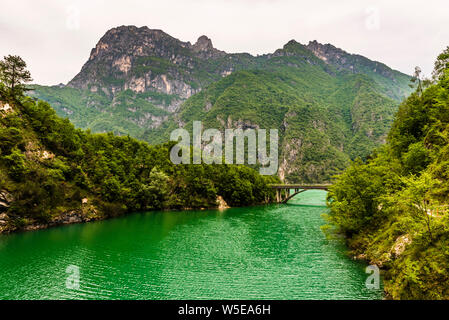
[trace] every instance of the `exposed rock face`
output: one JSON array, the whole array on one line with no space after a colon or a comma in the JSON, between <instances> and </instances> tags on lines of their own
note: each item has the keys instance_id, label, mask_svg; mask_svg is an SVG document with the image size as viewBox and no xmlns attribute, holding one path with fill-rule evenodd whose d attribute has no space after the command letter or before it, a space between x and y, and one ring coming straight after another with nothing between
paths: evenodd
<instances>
[{"instance_id":1,"label":"exposed rock face","mask_svg":"<svg viewBox=\"0 0 449 320\"><path fill-rule=\"evenodd\" d=\"M86 203L83 198L83 208L80 210L74 210L66 212L58 216L51 221L46 223L33 222L20 229L26 231L33 231L43 229L50 227L61 225L74 224L78 223L87 222L100 219L95 208L91 205ZM8 231L13 231L16 229L11 229ZM1 234L1 228L0 231Z\"/></svg>"},{"instance_id":2,"label":"exposed rock face","mask_svg":"<svg viewBox=\"0 0 449 320\"><path fill-rule=\"evenodd\" d=\"M12 107L7 103L4 104L4 103L0 101L0 116L3 115L7 114L8 113L13 111Z\"/></svg>"},{"instance_id":3,"label":"exposed rock face","mask_svg":"<svg viewBox=\"0 0 449 320\"><path fill-rule=\"evenodd\" d=\"M54 154L48 151L44 150L40 152L40 158L43 160L53 159L55 156Z\"/></svg>"},{"instance_id":4,"label":"exposed rock face","mask_svg":"<svg viewBox=\"0 0 449 320\"><path fill-rule=\"evenodd\" d=\"M226 55L227 54L223 51L218 50L213 47L211 39L204 35L200 36L197 41L192 47L192 50L196 53L202 58L215 58L222 57Z\"/></svg>"},{"instance_id":5,"label":"exposed rock face","mask_svg":"<svg viewBox=\"0 0 449 320\"><path fill-rule=\"evenodd\" d=\"M9 221L9 217L6 213L2 213L1 215L0 213L0 227L4 227L7 223L8 219Z\"/></svg>"},{"instance_id":6,"label":"exposed rock face","mask_svg":"<svg viewBox=\"0 0 449 320\"><path fill-rule=\"evenodd\" d=\"M5 190L1 190L0 193L0 233L5 232L9 229L8 228L9 216L4 212L7 211L14 200L14 197L9 193Z\"/></svg>"},{"instance_id":7,"label":"exposed rock face","mask_svg":"<svg viewBox=\"0 0 449 320\"><path fill-rule=\"evenodd\" d=\"M120 58L114 61L113 63L113 67L115 67L120 71L126 74L131 68L131 60L130 56L127 56L125 55Z\"/></svg>"},{"instance_id":8,"label":"exposed rock face","mask_svg":"<svg viewBox=\"0 0 449 320\"><path fill-rule=\"evenodd\" d=\"M217 202L218 208L219 210L223 210L229 208L230 208L226 202L222 197L223 196L218 196L217 198Z\"/></svg>"},{"instance_id":9,"label":"exposed rock face","mask_svg":"<svg viewBox=\"0 0 449 320\"><path fill-rule=\"evenodd\" d=\"M60 216L52 222L54 223L52 224L68 224L79 223L85 221L85 220L82 214L76 211L70 211Z\"/></svg>"},{"instance_id":10,"label":"exposed rock face","mask_svg":"<svg viewBox=\"0 0 449 320\"><path fill-rule=\"evenodd\" d=\"M128 87L132 90L136 92L155 91L163 93L169 95L176 95L184 100L200 90L193 89L189 84L177 79L169 78L164 74L161 75L157 75L153 78L149 77L145 78L146 82L142 81L140 87Z\"/></svg>"},{"instance_id":11,"label":"exposed rock face","mask_svg":"<svg viewBox=\"0 0 449 320\"><path fill-rule=\"evenodd\" d=\"M314 40L307 45L307 48L315 54L315 56L327 63L334 65L341 69L345 69L354 73L363 73L369 70L373 73L375 73L393 80L394 78L394 72L384 64L376 61L372 61L363 56L349 53L330 44L322 44Z\"/></svg>"},{"instance_id":12,"label":"exposed rock face","mask_svg":"<svg viewBox=\"0 0 449 320\"><path fill-rule=\"evenodd\" d=\"M13 196L5 190L1 190L0 193L0 212L5 211L9 208L11 204L14 200Z\"/></svg>"},{"instance_id":13,"label":"exposed rock face","mask_svg":"<svg viewBox=\"0 0 449 320\"><path fill-rule=\"evenodd\" d=\"M110 30L103 36L91 52L89 59L80 72L68 85L73 87L85 89L89 88L96 93L102 87L109 95L113 95L122 90L129 89L137 93L152 91L178 95L185 99L198 91L190 85L201 81L193 70L203 62L207 63L206 59L224 57L226 53L214 48L210 39L202 35L194 45L174 38L160 30L152 30L147 27L138 28L134 26L121 26ZM217 76L227 72L227 70L217 70Z\"/></svg>"},{"instance_id":14,"label":"exposed rock face","mask_svg":"<svg viewBox=\"0 0 449 320\"><path fill-rule=\"evenodd\" d=\"M398 237L395 242L391 250L391 253L396 257L400 256L404 251L406 248L406 246L412 242L410 235L406 234L405 235Z\"/></svg>"},{"instance_id":15,"label":"exposed rock face","mask_svg":"<svg viewBox=\"0 0 449 320\"><path fill-rule=\"evenodd\" d=\"M197 41L193 46L193 50L196 52L205 51L210 51L214 49L212 43L212 42L207 36L203 35L199 37Z\"/></svg>"}]
</instances>

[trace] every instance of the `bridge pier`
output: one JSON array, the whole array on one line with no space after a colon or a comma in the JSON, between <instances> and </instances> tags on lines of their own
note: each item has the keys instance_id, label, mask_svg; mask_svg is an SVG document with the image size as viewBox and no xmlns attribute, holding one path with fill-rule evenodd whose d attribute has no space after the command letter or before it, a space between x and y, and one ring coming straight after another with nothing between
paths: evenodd
<instances>
[{"instance_id":1,"label":"bridge pier","mask_svg":"<svg viewBox=\"0 0 449 320\"><path fill-rule=\"evenodd\" d=\"M276 203L282 203L286 201L290 196L289 191L289 189L276 189Z\"/></svg>"},{"instance_id":2,"label":"bridge pier","mask_svg":"<svg viewBox=\"0 0 449 320\"><path fill-rule=\"evenodd\" d=\"M285 191L282 189L276 189L276 201L277 203L281 203L285 201L288 197L289 196L288 193L282 191Z\"/></svg>"}]
</instances>

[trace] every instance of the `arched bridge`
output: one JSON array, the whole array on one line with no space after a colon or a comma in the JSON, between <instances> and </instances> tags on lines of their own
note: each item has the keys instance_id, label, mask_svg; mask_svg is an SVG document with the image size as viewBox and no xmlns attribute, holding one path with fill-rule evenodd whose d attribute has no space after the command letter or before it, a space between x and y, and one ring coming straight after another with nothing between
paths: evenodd
<instances>
[{"instance_id":1,"label":"arched bridge","mask_svg":"<svg viewBox=\"0 0 449 320\"><path fill-rule=\"evenodd\" d=\"M298 194L308 190L328 190L331 184L313 184L315 185L309 184L273 184L269 186L276 191L276 203L285 203L292 198ZM290 190L294 190L294 194L290 194Z\"/></svg>"}]
</instances>

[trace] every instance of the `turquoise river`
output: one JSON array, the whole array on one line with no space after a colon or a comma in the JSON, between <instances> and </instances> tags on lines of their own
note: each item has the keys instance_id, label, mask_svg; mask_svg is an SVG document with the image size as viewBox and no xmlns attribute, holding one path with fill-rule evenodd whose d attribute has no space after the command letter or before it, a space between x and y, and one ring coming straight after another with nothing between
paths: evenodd
<instances>
[{"instance_id":1,"label":"turquoise river","mask_svg":"<svg viewBox=\"0 0 449 320\"><path fill-rule=\"evenodd\" d=\"M325 204L325 192L312 190L303 193L290 200L288 204L218 210L138 213L110 220L60 227L44 230L0 236L0 299L378 299L382 298L382 289L367 289L365 283L369 274L365 273L366 265L348 258L341 240L327 240L320 228L324 221L321 215L327 211Z\"/></svg>"}]
</instances>

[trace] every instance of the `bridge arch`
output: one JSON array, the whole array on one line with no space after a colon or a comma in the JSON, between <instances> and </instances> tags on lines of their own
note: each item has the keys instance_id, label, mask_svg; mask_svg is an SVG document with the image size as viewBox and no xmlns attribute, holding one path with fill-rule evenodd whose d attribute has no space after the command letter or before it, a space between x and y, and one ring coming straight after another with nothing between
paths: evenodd
<instances>
[{"instance_id":1,"label":"bridge arch","mask_svg":"<svg viewBox=\"0 0 449 320\"><path fill-rule=\"evenodd\" d=\"M314 185L304 184L274 184L269 186L276 191L276 203L285 203L292 198L298 194L308 190L324 190L328 191L331 184L318 184ZM290 190L295 190L293 194L290 194Z\"/></svg>"}]
</instances>

